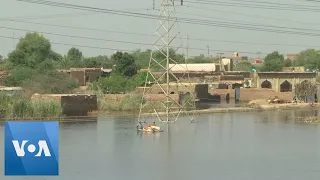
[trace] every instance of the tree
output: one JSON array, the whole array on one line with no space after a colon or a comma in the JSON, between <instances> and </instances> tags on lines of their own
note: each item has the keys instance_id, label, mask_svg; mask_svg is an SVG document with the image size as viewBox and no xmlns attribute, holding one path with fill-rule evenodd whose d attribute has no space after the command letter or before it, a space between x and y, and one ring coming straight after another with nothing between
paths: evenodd
<instances>
[{"instance_id":1,"label":"tree","mask_svg":"<svg viewBox=\"0 0 320 180\"><path fill-rule=\"evenodd\" d=\"M112 68L114 64L115 63L111 60L113 59L109 59L108 56L99 56L95 57L85 58L83 63L84 67L93 68L102 68L100 67L107 68Z\"/></svg>"},{"instance_id":2,"label":"tree","mask_svg":"<svg viewBox=\"0 0 320 180\"><path fill-rule=\"evenodd\" d=\"M247 71L251 72L254 67L251 63L247 62L242 62L238 63L238 64L234 66L234 71L245 71L249 72Z\"/></svg>"},{"instance_id":3,"label":"tree","mask_svg":"<svg viewBox=\"0 0 320 180\"><path fill-rule=\"evenodd\" d=\"M59 62L63 59L63 58L64 57L59 54L51 50L50 51L48 55L48 59L50 59L54 61Z\"/></svg>"},{"instance_id":4,"label":"tree","mask_svg":"<svg viewBox=\"0 0 320 180\"><path fill-rule=\"evenodd\" d=\"M142 68L148 68L150 59L150 57L152 50L148 49L144 51L141 51L140 49L138 50L137 50L130 54L133 56L137 63L137 65L139 69Z\"/></svg>"},{"instance_id":5,"label":"tree","mask_svg":"<svg viewBox=\"0 0 320 180\"><path fill-rule=\"evenodd\" d=\"M320 51L318 50L313 49L309 49L304 51L303 51L299 53L294 61L294 65L297 66L303 66L310 69L316 69L320 68Z\"/></svg>"},{"instance_id":6,"label":"tree","mask_svg":"<svg viewBox=\"0 0 320 180\"><path fill-rule=\"evenodd\" d=\"M272 53L267 55L264 60L263 72L264 71L270 71L279 72L283 70L284 64L284 56L278 53L280 52L276 51Z\"/></svg>"},{"instance_id":7,"label":"tree","mask_svg":"<svg viewBox=\"0 0 320 180\"><path fill-rule=\"evenodd\" d=\"M73 47L73 48L70 49L67 54L68 60L73 61L81 61L83 57L82 54L79 49Z\"/></svg>"},{"instance_id":8,"label":"tree","mask_svg":"<svg viewBox=\"0 0 320 180\"><path fill-rule=\"evenodd\" d=\"M4 85L9 86L21 86L26 79L28 80L33 79L36 75L36 70L35 72L32 68L21 66L17 66L10 72L9 76L5 76L3 79L3 81Z\"/></svg>"},{"instance_id":9,"label":"tree","mask_svg":"<svg viewBox=\"0 0 320 180\"><path fill-rule=\"evenodd\" d=\"M283 65L285 66L283 67L291 67L292 65L292 61L289 59L287 59L285 60Z\"/></svg>"},{"instance_id":10,"label":"tree","mask_svg":"<svg viewBox=\"0 0 320 180\"><path fill-rule=\"evenodd\" d=\"M83 67L83 57L82 53L79 49L72 47L74 48L71 48L68 52L66 56L65 55L61 61L61 66L65 68L66 67Z\"/></svg>"},{"instance_id":11,"label":"tree","mask_svg":"<svg viewBox=\"0 0 320 180\"><path fill-rule=\"evenodd\" d=\"M51 51L51 45L49 41L41 35L37 33L27 33L25 37L20 39L18 44L17 45L15 50L10 53L9 54L8 60L14 64L15 65L23 65L34 68L35 66L48 58Z\"/></svg>"},{"instance_id":12,"label":"tree","mask_svg":"<svg viewBox=\"0 0 320 180\"><path fill-rule=\"evenodd\" d=\"M126 53L120 52L119 51L114 54L113 54L111 58L115 63L114 72L115 74L119 74L124 76L131 77L137 74L138 70L137 65L133 56L125 52Z\"/></svg>"},{"instance_id":13,"label":"tree","mask_svg":"<svg viewBox=\"0 0 320 180\"><path fill-rule=\"evenodd\" d=\"M317 86L308 81L304 81L295 85L295 96L300 100L304 100L306 102L308 97L313 96L314 96L317 91Z\"/></svg>"},{"instance_id":14,"label":"tree","mask_svg":"<svg viewBox=\"0 0 320 180\"><path fill-rule=\"evenodd\" d=\"M40 76L34 76L34 78L27 80L25 80L22 84L23 88L28 90L31 94L35 93L54 94L61 94L70 93L72 89L77 88L78 84L74 81L72 80L68 74L60 73L54 70L50 71L48 71L43 74Z\"/></svg>"}]
</instances>

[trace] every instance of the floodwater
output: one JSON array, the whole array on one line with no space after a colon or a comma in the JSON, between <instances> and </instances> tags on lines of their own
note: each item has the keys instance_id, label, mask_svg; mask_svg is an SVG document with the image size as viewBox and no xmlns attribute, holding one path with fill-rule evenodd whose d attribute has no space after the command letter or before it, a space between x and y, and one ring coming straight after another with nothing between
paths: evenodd
<instances>
[{"instance_id":1,"label":"floodwater","mask_svg":"<svg viewBox=\"0 0 320 180\"><path fill-rule=\"evenodd\" d=\"M217 114L197 116L198 124L192 124L186 119L181 119L167 129L166 124L161 125L166 132L153 134L135 132L136 121L132 118L112 118L100 117L97 123L62 124L60 130L60 176L56 177L3 177L3 153L0 153L0 179L9 180L108 180L194 180L205 179L228 180L320 180L320 146L318 142L320 138L320 126L311 124L298 124L288 118L292 116L307 116L320 114L317 110L297 110L292 111L250 112ZM3 126L0 126L0 144L3 145Z\"/></svg>"}]
</instances>

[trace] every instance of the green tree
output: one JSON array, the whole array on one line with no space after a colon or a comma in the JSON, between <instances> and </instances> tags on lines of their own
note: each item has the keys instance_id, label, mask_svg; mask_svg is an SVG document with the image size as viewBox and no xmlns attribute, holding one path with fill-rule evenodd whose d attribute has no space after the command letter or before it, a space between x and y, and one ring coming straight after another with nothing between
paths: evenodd
<instances>
[{"instance_id":1,"label":"green tree","mask_svg":"<svg viewBox=\"0 0 320 180\"><path fill-rule=\"evenodd\" d=\"M70 93L72 89L73 89L79 86L76 82L72 80L68 74L60 73L54 70L50 71L48 71L44 73L40 76L39 75L35 76L31 79L26 80L22 82L22 87L32 93L56 94L61 94Z\"/></svg>"},{"instance_id":2,"label":"green tree","mask_svg":"<svg viewBox=\"0 0 320 180\"><path fill-rule=\"evenodd\" d=\"M138 50L137 50L130 54L133 56L137 63L138 68L141 69L139 68L144 68L144 69L148 68L150 59L150 57L152 50L148 49L144 51L141 51L140 49Z\"/></svg>"},{"instance_id":3,"label":"green tree","mask_svg":"<svg viewBox=\"0 0 320 180\"><path fill-rule=\"evenodd\" d=\"M79 68L84 66L83 61L82 62L83 58L82 52L78 49L73 47L68 51L67 55L62 58L60 62L61 63L61 67L65 68L68 67L68 68L73 67L79 67Z\"/></svg>"},{"instance_id":4,"label":"green tree","mask_svg":"<svg viewBox=\"0 0 320 180\"><path fill-rule=\"evenodd\" d=\"M218 63L218 58L210 58L203 56L205 55L201 55L199 56L198 56L187 59L186 63Z\"/></svg>"},{"instance_id":5,"label":"green tree","mask_svg":"<svg viewBox=\"0 0 320 180\"><path fill-rule=\"evenodd\" d=\"M0 67L1 69L4 68L9 71L9 75L2 79L3 83L7 86L19 86L23 87L27 91L31 93L35 92L42 93L67 93L78 85L72 80L71 80L69 75L57 72L55 65L59 64L63 60L62 56L52 50L50 42L45 38L43 36L36 33L27 33L25 37L20 39L17 45L15 50L9 53L8 61L6 61L5 66Z\"/></svg>"},{"instance_id":6,"label":"green tree","mask_svg":"<svg viewBox=\"0 0 320 180\"><path fill-rule=\"evenodd\" d=\"M41 35L37 33L27 33L25 37L20 39L18 44L17 45L15 50L9 54L8 60L14 64L15 65L23 65L34 68L35 66L48 58L51 51L51 45L49 41Z\"/></svg>"},{"instance_id":7,"label":"green tree","mask_svg":"<svg viewBox=\"0 0 320 180\"><path fill-rule=\"evenodd\" d=\"M97 56L95 57L85 58L83 63L84 65L84 67L93 68L102 68L100 67L107 68L112 68L114 64L115 63L111 60L113 59L108 58L108 56Z\"/></svg>"},{"instance_id":8,"label":"green tree","mask_svg":"<svg viewBox=\"0 0 320 180\"><path fill-rule=\"evenodd\" d=\"M127 78L121 75L112 75L108 78L104 78L100 77L97 82L96 81L93 85L93 89L96 90L98 89L98 87L103 91L105 92L103 93L110 92L126 92L127 90Z\"/></svg>"},{"instance_id":9,"label":"green tree","mask_svg":"<svg viewBox=\"0 0 320 180\"><path fill-rule=\"evenodd\" d=\"M313 49L310 49L303 51L299 53L294 61L294 66L303 66L310 69L317 68L315 69L320 68L320 51L318 50Z\"/></svg>"},{"instance_id":10,"label":"green tree","mask_svg":"<svg viewBox=\"0 0 320 180\"><path fill-rule=\"evenodd\" d=\"M233 70L236 71L245 71L249 72L247 71L251 72L254 67L250 62L244 62L246 61L242 62L241 62L235 65Z\"/></svg>"},{"instance_id":11,"label":"green tree","mask_svg":"<svg viewBox=\"0 0 320 180\"><path fill-rule=\"evenodd\" d=\"M292 65L292 61L289 59L287 59L285 60L283 65L285 66L283 67L291 67Z\"/></svg>"},{"instance_id":12,"label":"green tree","mask_svg":"<svg viewBox=\"0 0 320 180\"><path fill-rule=\"evenodd\" d=\"M63 58L64 57L59 54L51 50L50 51L47 58L54 61L59 62L63 59Z\"/></svg>"},{"instance_id":13,"label":"green tree","mask_svg":"<svg viewBox=\"0 0 320 180\"><path fill-rule=\"evenodd\" d=\"M112 55L111 59L115 62L114 73L117 74L129 77L131 77L138 73L138 68L134 58L133 56L125 52L126 53L120 52L119 51Z\"/></svg>"},{"instance_id":14,"label":"green tree","mask_svg":"<svg viewBox=\"0 0 320 180\"><path fill-rule=\"evenodd\" d=\"M263 71L266 71L271 72L269 71L279 72L283 70L284 64L284 56L278 53L280 52L276 51L274 52L269 54L265 57L264 62Z\"/></svg>"},{"instance_id":15,"label":"green tree","mask_svg":"<svg viewBox=\"0 0 320 180\"><path fill-rule=\"evenodd\" d=\"M22 85L24 81L32 79L37 75L36 70L35 72L32 68L23 66L16 66L12 71L11 69L10 75L3 78L3 82L5 86L20 86Z\"/></svg>"},{"instance_id":16,"label":"green tree","mask_svg":"<svg viewBox=\"0 0 320 180\"><path fill-rule=\"evenodd\" d=\"M68 60L73 61L81 61L83 57L82 52L78 49L73 47L73 48L70 49L67 54Z\"/></svg>"}]
</instances>

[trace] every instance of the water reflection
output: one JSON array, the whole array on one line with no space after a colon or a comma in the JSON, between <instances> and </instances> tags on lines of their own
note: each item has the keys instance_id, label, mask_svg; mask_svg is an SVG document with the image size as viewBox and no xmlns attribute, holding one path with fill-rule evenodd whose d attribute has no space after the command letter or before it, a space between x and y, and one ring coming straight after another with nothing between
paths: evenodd
<instances>
[{"instance_id":1,"label":"water reflection","mask_svg":"<svg viewBox=\"0 0 320 180\"><path fill-rule=\"evenodd\" d=\"M252 179L266 180L275 179L320 179L320 145L317 141L320 137L320 126L311 126L298 124L287 117L315 114L319 114L319 110L310 109L309 110L229 113L219 113L197 116L198 123L190 123L189 118L182 118L175 124L159 124L165 131L161 133L137 133L136 128L137 119L125 117L100 117L96 123L66 123L60 125L60 167L61 175L51 179L60 180L68 180L72 179L83 180L118 179L129 180L146 180L181 179L186 180L209 179L231 179L243 180ZM20 180L49 180L52 178L41 178L27 177ZM3 127L0 126L0 145L3 141ZM0 179L13 180L21 178L0 177ZM3 164L0 163L0 174L3 174ZM0 161L3 161L3 153L0 153Z\"/></svg>"},{"instance_id":2,"label":"water reflection","mask_svg":"<svg viewBox=\"0 0 320 180\"><path fill-rule=\"evenodd\" d=\"M320 109L307 109L309 110L303 109L298 109L296 110L282 110L266 111L256 112L252 112L253 117L255 122L258 123L268 124L273 123L296 124L302 124L298 121L296 121L297 118L302 117L320 117Z\"/></svg>"}]
</instances>

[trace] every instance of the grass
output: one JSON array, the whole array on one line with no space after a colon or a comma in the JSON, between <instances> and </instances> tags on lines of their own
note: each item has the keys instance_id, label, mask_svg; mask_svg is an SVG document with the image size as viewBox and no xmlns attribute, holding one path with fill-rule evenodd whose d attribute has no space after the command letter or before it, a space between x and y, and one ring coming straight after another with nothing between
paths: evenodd
<instances>
[{"instance_id":1,"label":"grass","mask_svg":"<svg viewBox=\"0 0 320 180\"><path fill-rule=\"evenodd\" d=\"M320 122L320 117L316 116L308 116L306 117L298 117L294 118L297 123L308 124L319 124Z\"/></svg>"},{"instance_id":2,"label":"grass","mask_svg":"<svg viewBox=\"0 0 320 180\"><path fill-rule=\"evenodd\" d=\"M152 101L147 102L145 98L140 94L109 94L105 95L101 90L97 90L95 91L88 92L88 93L96 95L98 100L98 105L99 111L106 112L112 112L116 113L118 112L133 113L137 113L140 111L141 101L143 105L144 105L142 113L154 113L154 107L158 111L160 111L165 112L166 110L164 106L161 101L154 100ZM194 99L191 95L187 95L183 102L189 110L192 109L192 103Z\"/></svg>"},{"instance_id":3,"label":"grass","mask_svg":"<svg viewBox=\"0 0 320 180\"><path fill-rule=\"evenodd\" d=\"M62 116L63 112L63 110L60 103L50 100L38 100L32 101L29 99L21 95L11 96L5 95L7 94L0 93L0 118L7 119L26 119L49 118L58 118Z\"/></svg>"}]
</instances>

